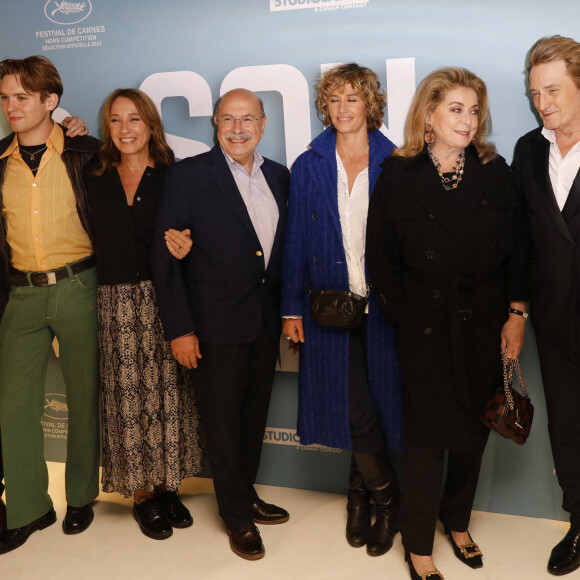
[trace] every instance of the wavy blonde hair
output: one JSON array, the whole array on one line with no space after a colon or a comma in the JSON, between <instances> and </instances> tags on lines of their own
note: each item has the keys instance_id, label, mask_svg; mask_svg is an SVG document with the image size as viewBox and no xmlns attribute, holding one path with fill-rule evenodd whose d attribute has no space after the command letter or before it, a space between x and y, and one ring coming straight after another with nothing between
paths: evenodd
<instances>
[{"instance_id":1,"label":"wavy blonde hair","mask_svg":"<svg viewBox=\"0 0 580 580\"><path fill-rule=\"evenodd\" d=\"M336 66L320 75L315 86L316 96L316 106L325 127L331 126L332 122L328 110L328 100L331 93L341 89L349 82L354 90L365 101L367 130L372 131L381 128L386 102L386 95L382 89L377 75L371 70L354 63L350 63Z\"/></svg>"},{"instance_id":2,"label":"wavy blonde hair","mask_svg":"<svg viewBox=\"0 0 580 580\"><path fill-rule=\"evenodd\" d=\"M466 88L473 89L476 93L479 107L478 120L478 128L475 133L473 140L481 162L485 164L494 158L497 154L494 145L486 140L491 131L492 125L488 104L487 90L484 82L472 72L464 68L456 67L446 67L434 71L424 78L415 92L405 123L405 142L403 146L395 151L393 155L404 157L413 157L420 153L425 145L425 121L429 113L435 110L443 101L448 92L457 88Z\"/></svg>"},{"instance_id":3,"label":"wavy blonde hair","mask_svg":"<svg viewBox=\"0 0 580 580\"><path fill-rule=\"evenodd\" d=\"M169 166L175 159L174 153L167 143L163 124L157 108L148 95L137 89L127 88L116 90L108 96L103 106L101 119L103 144L99 151L99 156L101 163L101 168L97 171L97 175L101 175L112 166L120 161L121 156L119 151L112 141L110 130L111 110L114 102L121 97L127 98L133 102L141 119L151 129L151 136L149 142L149 155L154 162Z\"/></svg>"}]
</instances>

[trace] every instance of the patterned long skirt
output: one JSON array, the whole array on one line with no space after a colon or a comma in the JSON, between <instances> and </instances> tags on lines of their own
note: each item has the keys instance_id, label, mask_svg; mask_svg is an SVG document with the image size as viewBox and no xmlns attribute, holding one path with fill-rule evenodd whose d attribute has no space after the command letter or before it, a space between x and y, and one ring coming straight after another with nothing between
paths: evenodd
<instances>
[{"instance_id":1,"label":"patterned long skirt","mask_svg":"<svg viewBox=\"0 0 580 580\"><path fill-rule=\"evenodd\" d=\"M136 283L98 286L98 300L103 462L102 483L104 492L117 492L129 498L138 488L152 493L157 486L165 485L168 490L176 490L183 478L193 476L201 470L203 457L200 424L192 381L191 372L177 363L172 355L170 343L165 340L151 280Z\"/></svg>"}]
</instances>

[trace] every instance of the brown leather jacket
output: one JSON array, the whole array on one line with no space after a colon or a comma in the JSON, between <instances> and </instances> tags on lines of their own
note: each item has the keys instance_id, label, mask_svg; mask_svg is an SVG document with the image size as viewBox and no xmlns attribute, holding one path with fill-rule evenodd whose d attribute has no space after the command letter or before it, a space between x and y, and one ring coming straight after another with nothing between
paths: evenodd
<instances>
[{"instance_id":1,"label":"brown leather jacket","mask_svg":"<svg viewBox=\"0 0 580 580\"><path fill-rule=\"evenodd\" d=\"M93 238L91 222L89 215L89 209L82 177L84 167L98 150L101 144L96 138L85 136L70 138L65 135L62 157L64 163L75 194L78 214L82 224L91 239ZM10 250L6 238L6 226L4 218L0 218L0 290L7 288L7 278L9 270L10 256ZM2 190L8 157L0 158L0 210L3 206ZM0 141L0 156L4 153L13 141L14 132Z\"/></svg>"}]
</instances>

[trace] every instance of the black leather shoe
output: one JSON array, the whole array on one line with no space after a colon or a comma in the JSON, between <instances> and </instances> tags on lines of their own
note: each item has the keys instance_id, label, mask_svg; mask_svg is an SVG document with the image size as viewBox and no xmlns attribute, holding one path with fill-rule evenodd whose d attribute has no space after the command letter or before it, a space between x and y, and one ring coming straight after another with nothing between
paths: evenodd
<instances>
[{"instance_id":1,"label":"black leather shoe","mask_svg":"<svg viewBox=\"0 0 580 580\"><path fill-rule=\"evenodd\" d=\"M133 514L140 527L143 534L153 539L162 540L170 537L173 532L172 526L163 515L157 499L154 497L141 503L134 503L133 510Z\"/></svg>"},{"instance_id":2,"label":"black leather shoe","mask_svg":"<svg viewBox=\"0 0 580 580\"><path fill-rule=\"evenodd\" d=\"M548 572L554 575L565 575L575 570L580 567L580 526L572 525L565 536L553 549L547 566Z\"/></svg>"},{"instance_id":3,"label":"black leather shoe","mask_svg":"<svg viewBox=\"0 0 580 580\"><path fill-rule=\"evenodd\" d=\"M437 570L428 572L420 576L415 569L413 565L411 557L409 552L405 550L405 559L408 563L410 572L411 580L444 580L443 575Z\"/></svg>"},{"instance_id":4,"label":"black leather shoe","mask_svg":"<svg viewBox=\"0 0 580 580\"><path fill-rule=\"evenodd\" d=\"M176 491L167 491L155 495L160 505L162 514L172 527L179 528L185 528L190 527L193 523L193 519L188 509L182 503L179 493Z\"/></svg>"},{"instance_id":5,"label":"black leather shoe","mask_svg":"<svg viewBox=\"0 0 580 580\"><path fill-rule=\"evenodd\" d=\"M371 526L371 516L370 493L365 484L354 457L355 456L351 456L351 462L349 478L349 487L347 497L347 512L346 539L350 546L355 547L362 547L367 543L367 539Z\"/></svg>"},{"instance_id":6,"label":"black leather shoe","mask_svg":"<svg viewBox=\"0 0 580 580\"><path fill-rule=\"evenodd\" d=\"M70 506L67 506L66 515L62 524L63 532L70 535L80 533L86 530L92 522L94 518L93 510L91 503L79 508Z\"/></svg>"},{"instance_id":7,"label":"black leather shoe","mask_svg":"<svg viewBox=\"0 0 580 580\"><path fill-rule=\"evenodd\" d=\"M255 525L253 524L234 530L228 530L228 534L231 548L234 553L242 558L249 560L256 560L262 558L265 554L265 549L262 542L259 531Z\"/></svg>"},{"instance_id":8,"label":"black leather shoe","mask_svg":"<svg viewBox=\"0 0 580 580\"><path fill-rule=\"evenodd\" d=\"M273 524L280 524L286 522L290 517L288 512L282 508L273 504L269 504L258 498L256 502L252 505L253 515L253 519L255 523L270 525Z\"/></svg>"},{"instance_id":9,"label":"black leather shoe","mask_svg":"<svg viewBox=\"0 0 580 580\"><path fill-rule=\"evenodd\" d=\"M483 556L477 544L474 543L469 533L468 534L471 542L467 544L459 546L455 543L450 529L445 524L444 528L445 532L448 536L452 545L455 556L463 563L474 569L479 568L483 566L482 557Z\"/></svg>"},{"instance_id":10,"label":"black leather shoe","mask_svg":"<svg viewBox=\"0 0 580 580\"><path fill-rule=\"evenodd\" d=\"M0 554L3 554L22 546L33 532L44 529L48 527L56 522L56 514L53 508L49 512L25 526L10 530L6 530L0 537Z\"/></svg>"},{"instance_id":11,"label":"black leather shoe","mask_svg":"<svg viewBox=\"0 0 580 580\"><path fill-rule=\"evenodd\" d=\"M4 503L2 499L0 497L0 536L5 532L7 528L6 517L6 508Z\"/></svg>"}]
</instances>

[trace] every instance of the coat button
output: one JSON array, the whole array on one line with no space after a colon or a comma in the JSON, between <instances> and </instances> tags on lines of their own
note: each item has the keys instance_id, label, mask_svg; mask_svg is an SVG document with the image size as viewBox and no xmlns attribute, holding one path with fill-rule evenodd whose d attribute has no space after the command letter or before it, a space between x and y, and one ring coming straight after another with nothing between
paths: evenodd
<instances>
[{"instance_id":1,"label":"coat button","mask_svg":"<svg viewBox=\"0 0 580 580\"><path fill-rule=\"evenodd\" d=\"M432 333L432 328L428 327L424 329L424 334L429 335L433 334Z\"/></svg>"},{"instance_id":2,"label":"coat button","mask_svg":"<svg viewBox=\"0 0 580 580\"><path fill-rule=\"evenodd\" d=\"M441 297L441 293L439 289L433 289L432 295L434 299L438 299Z\"/></svg>"},{"instance_id":3,"label":"coat button","mask_svg":"<svg viewBox=\"0 0 580 580\"><path fill-rule=\"evenodd\" d=\"M317 221L318 218L317 214L312 214L312 219L315 221Z\"/></svg>"},{"instance_id":4,"label":"coat button","mask_svg":"<svg viewBox=\"0 0 580 580\"><path fill-rule=\"evenodd\" d=\"M488 204L487 199L486 201L485 199L481 201L481 205L483 206L487 206L487 202Z\"/></svg>"},{"instance_id":5,"label":"coat button","mask_svg":"<svg viewBox=\"0 0 580 580\"><path fill-rule=\"evenodd\" d=\"M318 263L319 262L319 258L316 256L315 255L313 259L314 263Z\"/></svg>"},{"instance_id":6,"label":"coat button","mask_svg":"<svg viewBox=\"0 0 580 580\"><path fill-rule=\"evenodd\" d=\"M492 249L496 248L495 247L495 242L493 241L489 244L489 248Z\"/></svg>"},{"instance_id":7,"label":"coat button","mask_svg":"<svg viewBox=\"0 0 580 580\"><path fill-rule=\"evenodd\" d=\"M256 256L261 257L263 255L261 251L256 251Z\"/></svg>"},{"instance_id":8,"label":"coat button","mask_svg":"<svg viewBox=\"0 0 580 580\"><path fill-rule=\"evenodd\" d=\"M425 255L426 259L430 260L434 259L435 255L435 251L431 250L430 250L425 253Z\"/></svg>"}]
</instances>

